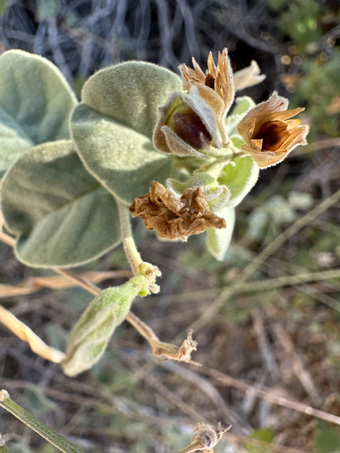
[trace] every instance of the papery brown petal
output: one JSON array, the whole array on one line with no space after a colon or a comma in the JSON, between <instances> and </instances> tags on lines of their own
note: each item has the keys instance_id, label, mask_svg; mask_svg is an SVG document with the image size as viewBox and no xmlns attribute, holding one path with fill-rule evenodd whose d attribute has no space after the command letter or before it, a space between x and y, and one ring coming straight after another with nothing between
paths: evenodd
<instances>
[{"instance_id":1,"label":"papery brown petal","mask_svg":"<svg viewBox=\"0 0 340 453\"><path fill-rule=\"evenodd\" d=\"M213 56L211 51L210 50L207 61L208 71L215 79L217 75L217 73L216 68L217 70L217 68L214 61ZM220 52L219 53L220 55Z\"/></svg>"},{"instance_id":2,"label":"papery brown petal","mask_svg":"<svg viewBox=\"0 0 340 453\"><path fill-rule=\"evenodd\" d=\"M260 69L256 61L252 59L250 66L244 68L234 73L235 91L243 90L245 88L250 87L262 82L266 77L266 75L260 73Z\"/></svg>"},{"instance_id":3,"label":"papery brown petal","mask_svg":"<svg viewBox=\"0 0 340 453\"><path fill-rule=\"evenodd\" d=\"M274 118L278 118L276 113L284 111L283 116L287 115L288 100L274 92L268 100L261 103L249 111L239 124L238 128L238 132L245 138L250 136L249 131L249 125L254 124L254 120L259 125ZM254 131L252 131L251 135L257 133L256 127ZM269 116L267 119L267 114Z\"/></svg>"},{"instance_id":4,"label":"papery brown petal","mask_svg":"<svg viewBox=\"0 0 340 453\"><path fill-rule=\"evenodd\" d=\"M268 101L262 103L252 109L241 121L238 126L238 131L246 143L242 147L243 151L249 153L260 168L266 168L282 161L296 146L306 144L306 139L309 129L306 125L302 126L302 121L299 119L289 119L304 110L304 108L299 108L288 110L288 100L280 96L275 91Z\"/></svg>"},{"instance_id":5,"label":"papery brown petal","mask_svg":"<svg viewBox=\"0 0 340 453\"><path fill-rule=\"evenodd\" d=\"M251 138L250 143L255 149L260 151L262 149L262 145L263 141L262 139L252 139ZM252 149L251 147L250 149Z\"/></svg>"},{"instance_id":6,"label":"papery brown petal","mask_svg":"<svg viewBox=\"0 0 340 453\"><path fill-rule=\"evenodd\" d=\"M209 209L205 194L200 188L193 189L189 188L184 191L182 196L179 200L159 182L153 181L149 194L135 199L129 208L132 213L132 217L140 216L145 222L146 228L150 230L156 229L160 237L163 237L171 240L185 237L203 232L212 227L217 228L224 228L226 224L224 219L219 217Z\"/></svg>"},{"instance_id":7,"label":"papery brown petal","mask_svg":"<svg viewBox=\"0 0 340 453\"><path fill-rule=\"evenodd\" d=\"M290 109L286 111L282 112L276 113L275 118L279 120L284 121L292 117L305 110L305 108L296 108L294 109Z\"/></svg>"},{"instance_id":8,"label":"papery brown petal","mask_svg":"<svg viewBox=\"0 0 340 453\"><path fill-rule=\"evenodd\" d=\"M156 204L162 208L164 204L164 206L176 214L184 207L184 203L180 202L171 191L170 191L160 183L153 180L150 192L150 198L151 202Z\"/></svg>"},{"instance_id":9,"label":"papery brown petal","mask_svg":"<svg viewBox=\"0 0 340 453\"><path fill-rule=\"evenodd\" d=\"M207 62L208 70L206 76L193 58L194 71L183 64L179 66L182 75L183 87L184 90L190 92L194 85L197 89L199 94L202 98L209 106L214 113L219 131L224 145L228 143L228 139L225 130L224 119L232 104L235 96L235 91L233 74L228 54L227 49L223 49L223 51L218 53L218 61L216 66L211 51L209 54Z\"/></svg>"},{"instance_id":10,"label":"papery brown petal","mask_svg":"<svg viewBox=\"0 0 340 453\"><path fill-rule=\"evenodd\" d=\"M289 120L285 121L285 122L287 126L287 130L289 131L295 129L301 125L302 123L303 122L299 119L291 119L293 120Z\"/></svg>"},{"instance_id":11,"label":"papery brown petal","mask_svg":"<svg viewBox=\"0 0 340 453\"><path fill-rule=\"evenodd\" d=\"M274 151L280 148L280 147L289 136L289 133L287 129L287 125L281 121L268 121L261 125L258 131L257 136L258 134L258 139L262 139L262 150L267 151ZM253 142L256 137L254 137Z\"/></svg>"},{"instance_id":12,"label":"papery brown petal","mask_svg":"<svg viewBox=\"0 0 340 453\"><path fill-rule=\"evenodd\" d=\"M194 57L192 57L192 61L194 69L195 74L197 78L203 82L204 82L205 78L205 74L204 73L197 62L196 61Z\"/></svg>"},{"instance_id":13,"label":"papery brown petal","mask_svg":"<svg viewBox=\"0 0 340 453\"><path fill-rule=\"evenodd\" d=\"M205 85L200 84L196 86L198 91L199 96L203 99L217 116L221 116L223 114L224 108L224 103L221 97L213 90L207 86Z\"/></svg>"},{"instance_id":14,"label":"papery brown petal","mask_svg":"<svg viewBox=\"0 0 340 453\"><path fill-rule=\"evenodd\" d=\"M256 150L255 148L248 145L243 145L242 148L244 151L249 153L260 168L264 169L277 164L283 161L288 155L292 151L299 145L303 145L307 144L306 137L309 131L309 126L305 125L297 128L292 131L286 141L281 145L282 147L274 152L272 151Z\"/></svg>"}]
</instances>

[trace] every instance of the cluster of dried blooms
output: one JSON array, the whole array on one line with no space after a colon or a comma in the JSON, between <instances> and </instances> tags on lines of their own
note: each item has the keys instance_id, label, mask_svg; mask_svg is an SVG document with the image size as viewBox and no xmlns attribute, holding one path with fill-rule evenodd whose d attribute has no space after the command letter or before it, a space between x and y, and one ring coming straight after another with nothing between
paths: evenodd
<instances>
[{"instance_id":1,"label":"cluster of dried blooms","mask_svg":"<svg viewBox=\"0 0 340 453\"><path fill-rule=\"evenodd\" d=\"M202 451L202 449L204 453L214 453L214 448L218 443L222 437L224 433L228 431L232 427L230 426L222 430L220 423L217 428L213 426L200 422L196 427L193 434L190 446L187 447L178 453L191 453L197 451Z\"/></svg>"},{"instance_id":2,"label":"cluster of dried blooms","mask_svg":"<svg viewBox=\"0 0 340 453\"><path fill-rule=\"evenodd\" d=\"M172 240L181 238L195 234L200 234L208 228L226 228L225 220L219 217L209 209L207 199L201 188L193 189L189 188L184 191L180 199L176 198L173 193L166 189L163 185L156 181L153 181L150 191L147 195L136 198L129 209L132 213L132 217L140 216L143 219L148 230L156 229L160 237L167 238Z\"/></svg>"},{"instance_id":3,"label":"cluster of dried blooms","mask_svg":"<svg viewBox=\"0 0 340 453\"><path fill-rule=\"evenodd\" d=\"M227 51L225 48L218 56L217 66L210 51L207 63L208 69L205 74L193 57L193 70L184 64L179 67L182 77L183 93L173 93L166 104L159 109L160 113L153 137L156 148L163 152L185 157L189 156L201 159L208 159L215 155L216 150L227 147L229 142L225 127L225 118L235 98L235 91L261 82L266 77L260 74L259 66L253 61L249 67L233 74ZM303 125L300 119L290 119L305 109L301 108L288 110L288 100L274 92L269 99L250 110L240 122L237 129L244 141L240 151L244 154L249 154L260 168L266 168L279 163L297 146L306 144L306 138L309 129L307 125ZM205 195L201 189L186 189L179 200L172 193L159 183L153 182L150 193L136 199L130 207L133 216L141 216L149 230L156 229L160 237L175 239L201 233L209 228L225 228L225 221L210 211Z\"/></svg>"}]
</instances>

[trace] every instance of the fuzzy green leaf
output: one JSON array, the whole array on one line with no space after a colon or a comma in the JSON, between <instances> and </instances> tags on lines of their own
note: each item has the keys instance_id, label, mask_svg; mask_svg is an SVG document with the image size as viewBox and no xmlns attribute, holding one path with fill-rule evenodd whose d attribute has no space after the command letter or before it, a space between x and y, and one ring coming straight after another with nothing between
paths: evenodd
<instances>
[{"instance_id":1,"label":"fuzzy green leaf","mask_svg":"<svg viewBox=\"0 0 340 453\"><path fill-rule=\"evenodd\" d=\"M225 125L228 136L232 141L235 146L239 148L244 144L244 140L238 132L237 127L241 120L244 118L248 111L256 105L254 101L249 97L245 96L243 97L238 97L235 99L236 105L233 110L232 114L226 117L225 121Z\"/></svg>"},{"instance_id":2,"label":"fuzzy green leaf","mask_svg":"<svg viewBox=\"0 0 340 453\"><path fill-rule=\"evenodd\" d=\"M81 317L71 333L68 343L65 359L63 363L63 369L65 374L69 376L74 376L92 367L102 356L115 329L126 317L130 310L131 304L134 298L141 293L148 293L148 281L146 277L141 275L137 275L121 286L106 289L94 298Z\"/></svg>"},{"instance_id":3,"label":"fuzzy green leaf","mask_svg":"<svg viewBox=\"0 0 340 453\"><path fill-rule=\"evenodd\" d=\"M236 105L233 110L233 115L236 114L240 114L244 116L248 111L256 105L252 98L251 98L247 96L242 96L244 97L238 97L235 99Z\"/></svg>"},{"instance_id":4,"label":"fuzzy green leaf","mask_svg":"<svg viewBox=\"0 0 340 453\"><path fill-rule=\"evenodd\" d=\"M2 54L0 58L0 172L5 171L11 163L31 147L44 142L69 138L68 122L69 116L77 101L74 94L61 73L55 66L46 59L20 50L11 50Z\"/></svg>"},{"instance_id":5,"label":"fuzzy green leaf","mask_svg":"<svg viewBox=\"0 0 340 453\"><path fill-rule=\"evenodd\" d=\"M175 91L180 91L182 86L181 79L174 73L166 69L153 64L144 62L130 61L98 71L85 84L82 91L82 101L90 107L99 112L146 136L151 139L158 116L158 107L165 103L169 94Z\"/></svg>"},{"instance_id":6,"label":"fuzzy green leaf","mask_svg":"<svg viewBox=\"0 0 340 453\"><path fill-rule=\"evenodd\" d=\"M218 182L227 186L230 191L230 198L228 203L230 207L236 207L251 190L257 182L259 174L259 167L250 156L246 156L242 157L234 157L233 161L235 164L234 166L230 165L225 166L220 175Z\"/></svg>"},{"instance_id":7,"label":"fuzzy green leaf","mask_svg":"<svg viewBox=\"0 0 340 453\"><path fill-rule=\"evenodd\" d=\"M111 195L85 170L73 148L72 142L66 140L46 143L32 148L15 162L4 177L2 188L2 207L6 225L18 238L15 250L18 258L23 263L33 267L71 267L94 259L120 243L120 230L116 203Z\"/></svg>"},{"instance_id":8,"label":"fuzzy green leaf","mask_svg":"<svg viewBox=\"0 0 340 453\"><path fill-rule=\"evenodd\" d=\"M84 104L80 104L74 111L72 118L72 135L84 165L91 174L95 177L113 194L124 202L129 204L137 197L148 193L152 180L156 180L162 183L172 172L172 162L171 157L157 151L153 147L151 140L144 135L107 116L102 115Z\"/></svg>"},{"instance_id":9,"label":"fuzzy green leaf","mask_svg":"<svg viewBox=\"0 0 340 453\"><path fill-rule=\"evenodd\" d=\"M244 141L237 131L237 127L239 123L242 119L244 115L240 114L234 114L229 116L228 116L225 121L225 125L228 136L232 141L236 137L242 141L242 144L244 144Z\"/></svg>"},{"instance_id":10,"label":"fuzzy green leaf","mask_svg":"<svg viewBox=\"0 0 340 453\"><path fill-rule=\"evenodd\" d=\"M175 74L165 69L149 63L132 61L124 63L101 70L91 77L84 86L82 93L82 99L84 103L77 107L72 117L71 128L73 138L80 156L86 168L95 177L113 194L126 203L130 203L137 197L147 193L153 179L162 183L172 172L172 158L155 150L152 141L152 134L158 118L158 107L164 103L171 92L181 90L181 79Z\"/></svg>"},{"instance_id":11,"label":"fuzzy green leaf","mask_svg":"<svg viewBox=\"0 0 340 453\"><path fill-rule=\"evenodd\" d=\"M223 260L231 241L235 223L235 208L226 207L220 211L215 213L226 220L226 228L221 229L211 228L207 231L207 247L210 253L219 261Z\"/></svg>"},{"instance_id":12,"label":"fuzzy green leaf","mask_svg":"<svg viewBox=\"0 0 340 453\"><path fill-rule=\"evenodd\" d=\"M166 184L167 188L173 192L179 197L180 197L185 189L189 187L195 189L198 187L202 188L202 190L206 192L208 190L212 187L216 188L216 179L212 176L207 173L201 172L197 172L192 175L186 182L181 182L175 179L170 178L166 180Z\"/></svg>"}]
</instances>

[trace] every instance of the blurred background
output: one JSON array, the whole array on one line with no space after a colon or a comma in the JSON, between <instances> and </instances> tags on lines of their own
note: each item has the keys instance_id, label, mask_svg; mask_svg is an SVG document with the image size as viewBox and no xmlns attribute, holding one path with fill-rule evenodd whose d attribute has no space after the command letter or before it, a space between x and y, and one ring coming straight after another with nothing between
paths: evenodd
<instances>
[{"instance_id":1,"label":"blurred background","mask_svg":"<svg viewBox=\"0 0 340 453\"><path fill-rule=\"evenodd\" d=\"M308 146L297 149L279 166L262 171L258 184L237 209L237 219L232 244L224 261L218 263L206 252L204 235L190 238L187 244L160 242L137 220L134 224L137 244L144 258L162 269L161 295L134 302L133 311L151 326L162 340L180 344L191 325L199 347L193 358L205 367L155 362L145 341L126 322L117 330L103 359L91 370L74 379L64 377L59 366L50 364L35 356L26 345L0 325L0 370L1 388L6 388L17 402L88 452L175 452L188 445L195 424L199 421L233 426L216 448L217 452L246 452L321 453L340 452L340 427L311 412L309 406L329 414L340 415L340 209L340 5L338 0L68 0L0 0L0 51L17 48L45 56L59 67L78 95L85 80L95 71L110 64L132 59L154 62L176 71L180 63L190 64L192 55L205 69L208 53L228 48L234 70L242 69L255 59L267 77L263 83L239 93L253 97L256 102L266 100L274 89L290 99L290 106L307 108L301 116L311 127ZM30 295L2 298L1 303L51 345L64 350L68 332L92 297L84 291L74 288L55 292L45 289ZM50 452L57 451L13 417L0 410L0 433L5 435L10 452ZM46 271L26 268L17 262L8 246L0 244L0 284L20 285L31 277L53 275ZM128 265L120 247L85 269L117 272L117 278L104 281L102 287L122 283Z\"/></svg>"}]
</instances>

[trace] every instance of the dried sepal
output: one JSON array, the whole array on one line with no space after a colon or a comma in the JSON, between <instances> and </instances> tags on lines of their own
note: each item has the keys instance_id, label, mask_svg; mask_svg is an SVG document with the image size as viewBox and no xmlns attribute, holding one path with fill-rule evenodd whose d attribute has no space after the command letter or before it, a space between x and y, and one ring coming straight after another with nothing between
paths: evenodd
<instances>
[{"instance_id":1,"label":"dried sepal","mask_svg":"<svg viewBox=\"0 0 340 453\"><path fill-rule=\"evenodd\" d=\"M231 425L224 429L222 429L219 422L217 429L211 425L208 425L204 423L199 422L196 427L193 434L190 446L187 447L178 453L189 453L194 452L199 450L202 451L202 450L206 453L214 453L214 448L220 440L225 432L227 432L231 427Z\"/></svg>"},{"instance_id":2,"label":"dried sepal","mask_svg":"<svg viewBox=\"0 0 340 453\"><path fill-rule=\"evenodd\" d=\"M161 277L163 275L162 274L158 267L144 261L138 265L138 274L141 275L145 276L148 280L148 290L150 291L145 294L141 294L139 295L143 297L150 293L154 294L158 294L160 291L160 287L156 282L157 277Z\"/></svg>"},{"instance_id":3,"label":"dried sepal","mask_svg":"<svg viewBox=\"0 0 340 453\"><path fill-rule=\"evenodd\" d=\"M254 161L258 164L260 168L266 168L278 164L298 145L304 145L307 143L306 139L309 129L308 125L302 125L301 119L289 119L304 110L304 108L299 108L288 110L288 100L274 92L268 100L251 109L238 125L238 131L246 143L242 146L242 150L251 155Z\"/></svg>"},{"instance_id":4,"label":"dried sepal","mask_svg":"<svg viewBox=\"0 0 340 453\"><path fill-rule=\"evenodd\" d=\"M153 181L150 189L149 194L136 198L129 208L132 213L132 217L140 216L145 222L145 225L148 230L156 230L160 237L173 240L204 232L209 228L226 228L225 220L219 217L209 209L207 198L201 188L194 189L190 188L185 189L182 195L179 199L170 191L157 181Z\"/></svg>"},{"instance_id":5,"label":"dried sepal","mask_svg":"<svg viewBox=\"0 0 340 453\"><path fill-rule=\"evenodd\" d=\"M183 342L181 346L179 347L168 343L162 342L157 339L149 339L153 354L156 359L160 361L168 360L172 360L184 362L188 363L188 362L197 364L198 363L191 360L191 353L197 350L197 341L194 341L192 337L193 331L189 330L187 337Z\"/></svg>"},{"instance_id":6,"label":"dried sepal","mask_svg":"<svg viewBox=\"0 0 340 453\"><path fill-rule=\"evenodd\" d=\"M252 60L250 65L240 70L235 72L234 75L235 90L238 91L242 90L260 83L266 78L266 75L260 73L260 69L256 61Z\"/></svg>"},{"instance_id":7,"label":"dried sepal","mask_svg":"<svg viewBox=\"0 0 340 453\"><path fill-rule=\"evenodd\" d=\"M233 74L226 47L223 51L218 53L218 61L216 66L211 51L209 54L207 62L208 70L204 73L194 58L192 58L194 70L183 64L179 66L181 72L184 91L190 92L193 86L196 87L199 95L211 109L214 113L217 124L224 144L228 142L224 126L224 119L232 104L235 96L235 88Z\"/></svg>"}]
</instances>

